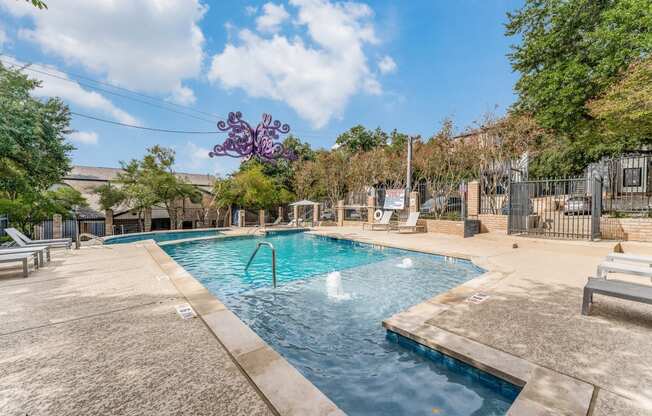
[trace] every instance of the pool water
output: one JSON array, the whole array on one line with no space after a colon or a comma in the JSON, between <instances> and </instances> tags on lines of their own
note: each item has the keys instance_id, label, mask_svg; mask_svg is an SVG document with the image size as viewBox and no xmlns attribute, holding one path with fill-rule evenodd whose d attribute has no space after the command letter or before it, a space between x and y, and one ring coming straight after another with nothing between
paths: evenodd
<instances>
[{"instance_id":1,"label":"pool water","mask_svg":"<svg viewBox=\"0 0 652 416\"><path fill-rule=\"evenodd\" d=\"M297 233L289 235L202 241L167 245L162 248L199 280L272 347L281 354L346 413L352 415L504 415L519 392L517 387L382 329L381 320L479 275L483 270L466 261ZM263 246L248 272L243 269L257 242L270 241L276 247L278 288L274 289L271 283L271 253Z\"/></svg>"},{"instance_id":2,"label":"pool water","mask_svg":"<svg viewBox=\"0 0 652 416\"><path fill-rule=\"evenodd\" d=\"M108 245L113 244L129 243L151 239L155 240L157 242L163 242L183 239L213 236L221 234L215 230L199 230L197 231L175 231L163 232L141 233L131 235L127 235L109 238L105 240L104 244Z\"/></svg>"}]
</instances>

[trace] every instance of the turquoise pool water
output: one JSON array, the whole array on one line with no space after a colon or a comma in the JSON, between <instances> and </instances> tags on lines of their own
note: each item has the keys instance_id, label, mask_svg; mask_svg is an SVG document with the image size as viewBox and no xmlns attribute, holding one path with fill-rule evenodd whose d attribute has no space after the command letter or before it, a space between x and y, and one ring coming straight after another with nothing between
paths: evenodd
<instances>
[{"instance_id":1,"label":"turquoise pool water","mask_svg":"<svg viewBox=\"0 0 652 416\"><path fill-rule=\"evenodd\" d=\"M288 235L203 241L167 245L162 248L199 280L260 336L349 415L411 415L484 416L504 415L520 390L515 386L384 330L380 323L384 319L478 275L484 271L467 261L325 238L300 233ZM270 241L276 247L278 288L271 288L270 250L263 247L247 273L243 269L258 241Z\"/></svg>"},{"instance_id":2,"label":"turquoise pool water","mask_svg":"<svg viewBox=\"0 0 652 416\"><path fill-rule=\"evenodd\" d=\"M155 240L157 242L163 242L189 238L193 238L213 236L219 235L219 232L215 230L198 230L196 231L177 231L145 233L140 233L132 235L128 235L113 237L105 240L104 244L114 244L129 243L151 239Z\"/></svg>"}]
</instances>

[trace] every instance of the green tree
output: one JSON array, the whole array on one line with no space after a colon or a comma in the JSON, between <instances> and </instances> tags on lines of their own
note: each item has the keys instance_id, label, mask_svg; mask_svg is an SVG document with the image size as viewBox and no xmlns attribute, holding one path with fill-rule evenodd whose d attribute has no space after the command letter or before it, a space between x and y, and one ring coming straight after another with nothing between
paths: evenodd
<instances>
[{"instance_id":1,"label":"green tree","mask_svg":"<svg viewBox=\"0 0 652 416\"><path fill-rule=\"evenodd\" d=\"M109 183L99 186L93 192L99 196L99 204L103 211L114 209L126 200L126 196L122 189L114 185L113 186Z\"/></svg>"},{"instance_id":2,"label":"green tree","mask_svg":"<svg viewBox=\"0 0 652 416\"><path fill-rule=\"evenodd\" d=\"M513 68L520 76L515 88L519 95L514 109L532 114L543 129L552 129L557 137L557 141L540 155L544 159L559 166L554 168L560 173L576 173L588 163L601 157L608 151L601 144L601 135L595 130L601 127L587 107L587 102L605 92L618 78L620 73L634 61L652 53L652 3L648 0L527 0L520 10L508 14L507 35L520 37L521 43L513 46L509 58Z\"/></svg>"},{"instance_id":3,"label":"green tree","mask_svg":"<svg viewBox=\"0 0 652 416\"><path fill-rule=\"evenodd\" d=\"M272 207L290 202L293 198L293 194L284 187L277 184L268 176L264 174L262 166L255 166L237 173L232 179L232 190L234 197L234 202L239 205L248 208L263 209Z\"/></svg>"},{"instance_id":4,"label":"green tree","mask_svg":"<svg viewBox=\"0 0 652 416\"><path fill-rule=\"evenodd\" d=\"M39 9L46 9L48 8L46 3L44 1L40 0L26 0L27 2L32 4L33 6L38 8Z\"/></svg>"},{"instance_id":5,"label":"green tree","mask_svg":"<svg viewBox=\"0 0 652 416\"><path fill-rule=\"evenodd\" d=\"M372 131L367 129L361 125L357 125L337 137L336 144L345 149L353 153L372 150L377 147L386 145L388 140L388 135L379 128Z\"/></svg>"},{"instance_id":6,"label":"green tree","mask_svg":"<svg viewBox=\"0 0 652 416\"><path fill-rule=\"evenodd\" d=\"M124 200L129 207L136 212L140 231L144 229L144 211L151 208L160 201L145 177L144 177L139 160L131 160L129 163L121 162L122 170L117 177L118 182L122 185L122 191L124 194Z\"/></svg>"}]
</instances>

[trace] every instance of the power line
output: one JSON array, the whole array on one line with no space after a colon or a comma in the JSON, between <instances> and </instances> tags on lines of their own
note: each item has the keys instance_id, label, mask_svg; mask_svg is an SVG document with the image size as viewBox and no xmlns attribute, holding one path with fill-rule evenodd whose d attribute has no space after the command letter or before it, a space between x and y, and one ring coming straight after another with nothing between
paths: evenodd
<instances>
[{"instance_id":1,"label":"power line","mask_svg":"<svg viewBox=\"0 0 652 416\"><path fill-rule=\"evenodd\" d=\"M76 116L85 118L109 124L138 129L159 132L165 133L188 134L211 134L211 135L224 133L219 131L195 131L173 130L169 129L153 128L141 126L125 123L118 122L97 117L79 113L71 111L70 113Z\"/></svg>"}]
</instances>

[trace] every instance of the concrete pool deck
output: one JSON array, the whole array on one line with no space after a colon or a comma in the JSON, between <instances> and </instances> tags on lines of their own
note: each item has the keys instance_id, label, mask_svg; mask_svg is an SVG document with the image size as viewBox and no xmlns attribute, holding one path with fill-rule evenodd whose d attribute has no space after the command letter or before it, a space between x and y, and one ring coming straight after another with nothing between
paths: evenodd
<instances>
[{"instance_id":1,"label":"concrete pool deck","mask_svg":"<svg viewBox=\"0 0 652 416\"><path fill-rule=\"evenodd\" d=\"M151 243L95 247L69 252L56 252L53 263L22 279L15 269L0 269L0 409L9 414L197 414L244 415L288 413L279 402L272 403L251 381L279 386L284 378L259 379L245 368L259 358L267 360L273 352L258 349L234 353L229 336L235 333L227 325L210 326L230 314L214 305L204 310L194 307L203 319L182 320L173 307L186 303L193 292L202 292L189 281L180 286L178 268L153 254ZM580 316L581 287L604 255L613 250L614 243L580 243L534 240L487 234L468 239L436 234L401 235L384 232L365 232L356 227L315 229L315 233L397 247L472 259L479 265L494 271L493 277L467 287L459 287L430 301L431 309L415 308L413 321L496 350L538 368L554 372L593 388L590 415L643 415L652 412L652 350L649 346L652 333L652 307L597 296L591 316ZM652 245L624 243L625 251L652 254ZM491 295L486 301L475 305L464 300L475 291ZM250 229L226 234L251 234Z\"/></svg>"}]
</instances>

